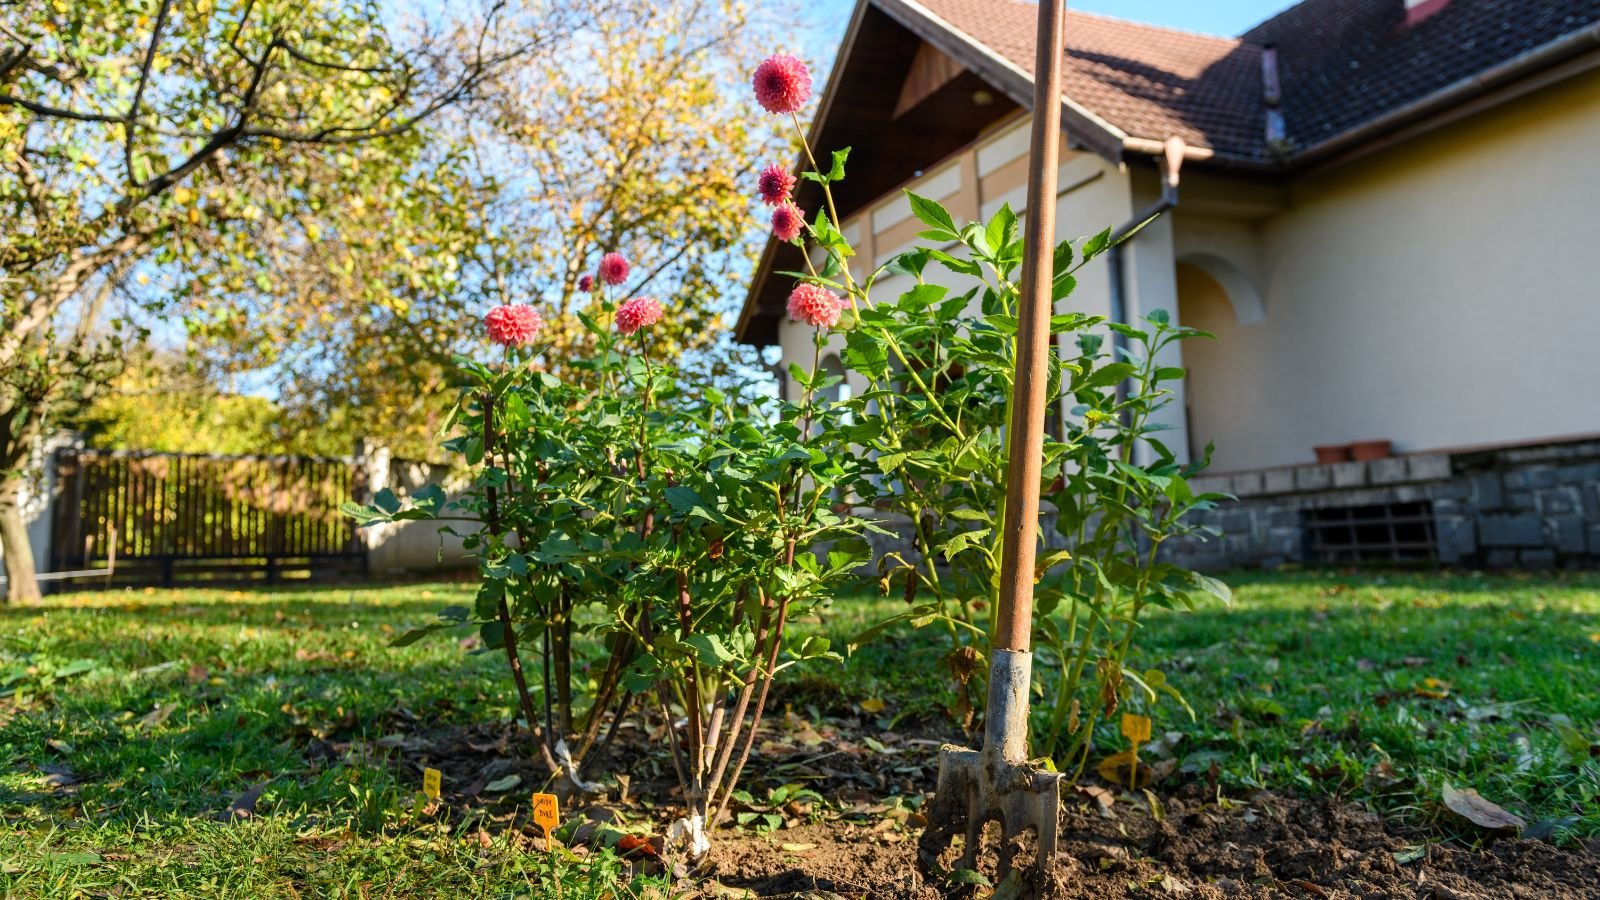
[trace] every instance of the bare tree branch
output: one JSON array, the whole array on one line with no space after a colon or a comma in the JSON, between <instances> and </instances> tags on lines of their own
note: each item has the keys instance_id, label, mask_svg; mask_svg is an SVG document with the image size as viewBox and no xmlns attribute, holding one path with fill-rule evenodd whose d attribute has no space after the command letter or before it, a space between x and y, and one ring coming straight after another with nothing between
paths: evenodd
<instances>
[{"instance_id":1,"label":"bare tree branch","mask_svg":"<svg viewBox=\"0 0 1600 900\"><path fill-rule=\"evenodd\" d=\"M138 113L161 39L161 33L170 9L171 0L162 0L153 28L151 38L141 68L135 91L125 118L124 133L124 152L125 176L130 184L138 186L142 183L133 174L134 143L136 135Z\"/></svg>"}]
</instances>

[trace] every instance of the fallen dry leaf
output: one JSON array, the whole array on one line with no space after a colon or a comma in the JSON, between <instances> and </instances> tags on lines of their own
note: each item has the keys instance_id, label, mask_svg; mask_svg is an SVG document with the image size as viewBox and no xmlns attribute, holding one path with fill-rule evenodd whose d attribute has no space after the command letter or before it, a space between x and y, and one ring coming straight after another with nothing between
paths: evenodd
<instances>
[{"instance_id":1,"label":"fallen dry leaf","mask_svg":"<svg viewBox=\"0 0 1600 900\"><path fill-rule=\"evenodd\" d=\"M1102 787L1080 783L1076 788L1077 792L1087 797L1095 802L1102 813L1109 811L1115 803L1115 797L1112 792Z\"/></svg>"},{"instance_id":2,"label":"fallen dry leaf","mask_svg":"<svg viewBox=\"0 0 1600 900\"><path fill-rule=\"evenodd\" d=\"M70 767L64 764L47 764L40 767L40 771L44 773L44 782L46 786L52 789L66 788L79 784L83 779L76 774Z\"/></svg>"},{"instance_id":3,"label":"fallen dry leaf","mask_svg":"<svg viewBox=\"0 0 1600 900\"><path fill-rule=\"evenodd\" d=\"M1130 786L1130 769L1133 776L1132 787L1141 788L1148 786L1151 779L1151 770L1147 765L1139 764L1131 751L1123 751L1103 758L1097 765L1097 772L1103 779L1120 787Z\"/></svg>"},{"instance_id":4,"label":"fallen dry leaf","mask_svg":"<svg viewBox=\"0 0 1600 900\"><path fill-rule=\"evenodd\" d=\"M217 817L223 821L232 821L253 818L256 814L256 806L262 793L271 782L270 779L252 786L236 797L227 809Z\"/></svg>"},{"instance_id":5,"label":"fallen dry leaf","mask_svg":"<svg viewBox=\"0 0 1600 900\"><path fill-rule=\"evenodd\" d=\"M1442 799L1447 808L1482 828L1493 831L1520 831L1527 826L1524 820L1483 797L1474 788L1456 789L1447 782L1442 789Z\"/></svg>"}]
</instances>

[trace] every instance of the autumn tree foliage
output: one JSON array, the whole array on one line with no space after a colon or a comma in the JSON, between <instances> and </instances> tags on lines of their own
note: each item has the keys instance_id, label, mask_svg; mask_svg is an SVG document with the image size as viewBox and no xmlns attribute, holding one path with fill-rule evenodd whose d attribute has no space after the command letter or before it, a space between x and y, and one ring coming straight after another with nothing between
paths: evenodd
<instances>
[{"instance_id":1,"label":"autumn tree foliage","mask_svg":"<svg viewBox=\"0 0 1600 900\"><path fill-rule=\"evenodd\" d=\"M633 263L631 283L678 310L657 336L672 357L696 359L726 335L721 316L731 314L758 246L747 226L754 211L748 184L778 139L749 106L728 99L743 92L771 24L739 5L671 0L658 4L621 4L604 15L590 15L551 52L525 55L487 76L473 98L431 120L404 178L368 177L358 151L331 164L348 166L361 185L292 220L262 223L248 237L260 251L253 267L189 269L174 292L185 298L195 334L215 359L233 369L271 373L289 417L308 429L326 421L329 410L344 410L351 436L376 434L406 454L431 452L447 397L455 393L453 357L483 340L478 324L487 310L500 304L534 304L545 314L544 350L533 364L557 373L592 352L594 337L579 318L597 310L587 283L606 253L619 252Z\"/></svg>"},{"instance_id":2,"label":"autumn tree foliage","mask_svg":"<svg viewBox=\"0 0 1600 900\"><path fill-rule=\"evenodd\" d=\"M141 265L216 265L218 247L232 250L229 263L247 267L258 245L229 235L249 235L251 223L292 219L335 196L349 196L345 178L375 179L381 170L402 171L416 158L416 126L445 108L475 96L504 64L545 47L568 32L561 8L519 9L497 0L484 5L456 4L432 19L403 16L361 0L41 0L0 10L0 204L7 225L0 233L0 529L11 600L35 598L37 589L19 503L30 451L64 410L90 396L118 370L124 340L139 336L108 316L116 289ZM171 298L146 292L145 299L159 309Z\"/></svg>"}]
</instances>

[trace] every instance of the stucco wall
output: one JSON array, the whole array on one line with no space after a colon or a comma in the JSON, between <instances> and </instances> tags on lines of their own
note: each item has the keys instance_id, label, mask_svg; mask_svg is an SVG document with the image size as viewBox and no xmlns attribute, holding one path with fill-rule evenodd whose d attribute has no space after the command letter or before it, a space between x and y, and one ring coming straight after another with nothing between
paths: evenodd
<instances>
[{"instance_id":1,"label":"stucco wall","mask_svg":"<svg viewBox=\"0 0 1600 900\"><path fill-rule=\"evenodd\" d=\"M1242 322L1206 300L1218 280L1179 272L1189 291L1180 304L1181 317L1218 332L1218 344L1186 351L1193 388L1189 400L1197 444L1216 440L1215 468L1225 471L1305 462L1317 444L1388 438L1403 452L1539 439L1600 431L1600 378L1593 338L1600 326L1600 168L1593 165L1600 142L1600 75L1593 74L1290 186L1284 210L1256 220L1179 209L1174 222L1174 250L1179 260L1219 256L1234 264L1259 292L1259 321Z\"/></svg>"}]
</instances>

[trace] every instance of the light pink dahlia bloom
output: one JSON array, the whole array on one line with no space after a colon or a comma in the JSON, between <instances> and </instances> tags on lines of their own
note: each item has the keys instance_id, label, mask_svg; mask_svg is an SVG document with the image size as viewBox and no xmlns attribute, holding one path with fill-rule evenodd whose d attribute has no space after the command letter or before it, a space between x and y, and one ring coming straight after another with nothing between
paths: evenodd
<instances>
[{"instance_id":1,"label":"light pink dahlia bloom","mask_svg":"<svg viewBox=\"0 0 1600 900\"><path fill-rule=\"evenodd\" d=\"M619 285L626 279L630 269L629 261L621 254L616 252L604 254L600 261L598 271L599 277L605 284L613 286Z\"/></svg>"},{"instance_id":2,"label":"light pink dahlia bloom","mask_svg":"<svg viewBox=\"0 0 1600 900\"><path fill-rule=\"evenodd\" d=\"M642 328L653 325L662 318L663 308L659 301L650 297L640 296L631 298L623 303L615 312L615 326L617 331L623 335L632 335Z\"/></svg>"},{"instance_id":3,"label":"light pink dahlia bloom","mask_svg":"<svg viewBox=\"0 0 1600 900\"><path fill-rule=\"evenodd\" d=\"M485 323L490 339L496 343L509 347L521 346L532 342L542 328L543 320L539 312L527 305L513 304L499 306L489 312L485 317Z\"/></svg>"},{"instance_id":4,"label":"light pink dahlia bloom","mask_svg":"<svg viewBox=\"0 0 1600 900\"><path fill-rule=\"evenodd\" d=\"M795 286L788 299L787 310L789 316L792 320L821 328L830 328L838 323L845 301L843 297L818 285L807 283L800 283Z\"/></svg>"},{"instance_id":5,"label":"light pink dahlia bloom","mask_svg":"<svg viewBox=\"0 0 1600 900\"><path fill-rule=\"evenodd\" d=\"M811 96L811 77L805 64L796 57L786 54L775 54L760 63L754 71L752 78L752 86L759 104L770 113L789 114L797 112Z\"/></svg>"}]
</instances>

